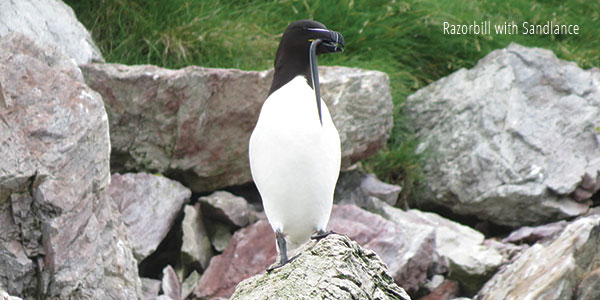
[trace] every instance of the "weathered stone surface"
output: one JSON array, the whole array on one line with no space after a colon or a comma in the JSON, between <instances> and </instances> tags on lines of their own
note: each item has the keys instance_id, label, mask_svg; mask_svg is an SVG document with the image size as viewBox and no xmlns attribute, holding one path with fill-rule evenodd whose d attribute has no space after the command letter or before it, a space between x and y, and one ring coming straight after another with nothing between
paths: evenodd
<instances>
[{"instance_id":1,"label":"weathered stone surface","mask_svg":"<svg viewBox=\"0 0 600 300\"><path fill-rule=\"evenodd\" d=\"M212 252L211 243L205 230L199 203L195 205L186 205L184 209L184 218L182 223L183 239L181 248L182 264L185 268L192 268L200 271L205 270L212 256Z\"/></svg>"},{"instance_id":2,"label":"weathered stone surface","mask_svg":"<svg viewBox=\"0 0 600 300\"><path fill-rule=\"evenodd\" d=\"M389 267L389 272L396 282L408 290L415 291L427 281L428 272L444 269L445 262L440 260L435 251L435 233L431 227L422 230L409 233L401 227L376 215L363 210L353 205L334 205L328 229L348 236L363 246L376 252ZM267 267L275 261L277 254L275 247L274 233L266 220L259 221L235 233L228 246L221 255L213 257L208 268L202 277L195 291L195 296L199 298L226 297L230 296L237 284L242 280L259 273L264 272Z\"/></svg>"},{"instance_id":3,"label":"weathered stone surface","mask_svg":"<svg viewBox=\"0 0 600 300\"><path fill-rule=\"evenodd\" d=\"M198 198L198 202L202 204L202 209L205 216L223 221L239 227L245 227L249 222L249 216L250 208L247 202L244 198L236 196L226 191L218 191L208 196Z\"/></svg>"},{"instance_id":4,"label":"weathered stone surface","mask_svg":"<svg viewBox=\"0 0 600 300\"><path fill-rule=\"evenodd\" d=\"M179 183L161 176L143 173L128 173L123 175L116 173L112 175L112 181L109 188L110 195L121 213L121 217L127 228L129 239L132 244L134 255L139 263L154 251L167 234L183 205L191 197L191 191Z\"/></svg>"},{"instance_id":5,"label":"weathered stone surface","mask_svg":"<svg viewBox=\"0 0 600 300\"><path fill-rule=\"evenodd\" d=\"M363 247L375 251L388 267L389 272L396 282L410 293L414 293L427 281L428 273L444 266L445 262L440 260L436 253L435 232L433 227L423 227L418 231L410 231L405 228L378 215L369 212L352 205L336 205L333 209L328 229L338 233L347 235Z\"/></svg>"},{"instance_id":6,"label":"weathered stone surface","mask_svg":"<svg viewBox=\"0 0 600 300\"><path fill-rule=\"evenodd\" d=\"M0 288L0 300L21 300L23 299L13 296L9 295L8 293Z\"/></svg>"},{"instance_id":7,"label":"weathered stone surface","mask_svg":"<svg viewBox=\"0 0 600 300\"><path fill-rule=\"evenodd\" d=\"M206 298L211 299L215 297L229 297L233 292L237 284L241 281L251 276L265 271L268 266L275 261L277 254L275 247L275 241L274 234L269 224L266 220L261 220L236 232L223 253L212 258L208 268L203 274L194 292L194 296L201 299Z\"/></svg>"},{"instance_id":8,"label":"weathered stone surface","mask_svg":"<svg viewBox=\"0 0 600 300\"><path fill-rule=\"evenodd\" d=\"M78 64L82 64L89 63L93 61L100 62L104 61L99 49L94 43L89 33L86 29L77 19L72 9L60 0L21 0L17 1L0 1L0 37L12 32L22 33L32 39L44 44L54 45Z\"/></svg>"},{"instance_id":9,"label":"weathered stone surface","mask_svg":"<svg viewBox=\"0 0 600 300\"><path fill-rule=\"evenodd\" d=\"M151 66L128 66L112 64L90 64L81 67L89 85L103 95L110 122L112 150L112 170L148 170L164 173L179 179L193 190L199 192L216 190L222 187L245 183L251 181L247 151L249 138L269 89L273 74L272 70L262 72L190 67L178 70L169 70ZM322 97L327 103L341 137L344 168L372 154L385 144L392 127L392 105L387 74L381 72L339 67L320 67Z\"/></svg>"},{"instance_id":10,"label":"weathered stone surface","mask_svg":"<svg viewBox=\"0 0 600 300\"><path fill-rule=\"evenodd\" d=\"M434 231L435 241L435 254L448 261L449 273L449 278L458 281L465 292L473 294L489 279L504 261L502 255L494 249L484 245L484 235L477 231L466 226L451 221L433 213L422 212L418 210L403 211L391 206L382 204L379 211L382 216L392 221L406 230L409 237L424 231Z\"/></svg>"},{"instance_id":11,"label":"weathered stone surface","mask_svg":"<svg viewBox=\"0 0 600 300\"><path fill-rule=\"evenodd\" d=\"M428 152L424 173L426 187L419 205L439 205L447 207L458 214L471 215L500 224L515 227L540 224L583 214L591 203L585 199L598 190L600 159L598 153L600 114L600 73L598 69L582 70L574 63L560 60L550 51L511 44L508 48L494 51L485 57L471 70L462 69L418 91L407 98L406 107L413 120L417 135L421 140L418 151ZM578 188L588 192L587 197L580 192L574 195Z\"/></svg>"},{"instance_id":12,"label":"weathered stone surface","mask_svg":"<svg viewBox=\"0 0 600 300\"><path fill-rule=\"evenodd\" d=\"M561 233L568 223L565 221L561 221L552 223L538 226L534 227L525 226L518 229L510 233L508 237L504 238L502 241L506 243L525 243L532 244L539 241L542 242L547 241L553 239L557 235Z\"/></svg>"},{"instance_id":13,"label":"weathered stone surface","mask_svg":"<svg viewBox=\"0 0 600 300\"><path fill-rule=\"evenodd\" d=\"M538 299L542 300L563 299L600 299L600 251L600 216L596 215L578 219L567 226L559 236L551 243L545 246L539 243L532 246L518 257L515 262L509 265L492 277L474 298L479 300L494 299Z\"/></svg>"},{"instance_id":14,"label":"weathered stone surface","mask_svg":"<svg viewBox=\"0 0 600 300\"><path fill-rule=\"evenodd\" d=\"M252 277L240 283L231 298L232 300L259 299L373 299L411 299L404 290L395 284L391 275L387 272L385 264L374 251L363 248L346 236L340 235L331 235L318 242L312 241L301 247L300 256L290 263L272 272Z\"/></svg>"},{"instance_id":15,"label":"weathered stone surface","mask_svg":"<svg viewBox=\"0 0 600 300\"><path fill-rule=\"evenodd\" d=\"M142 276L141 280L142 286L142 300L156 300L160 291L161 287L161 281L156 279L144 278Z\"/></svg>"},{"instance_id":16,"label":"weathered stone surface","mask_svg":"<svg viewBox=\"0 0 600 300\"><path fill-rule=\"evenodd\" d=\"M396 204L399 194L403 188L399 186L385 183L381 181L373 174L365 174L357 170L353 170L351 171L343 172L341 173L336 186L334 201L339 204L354 204L362 208L369 208L373 205L371 202L372 197L376 198L392 206Z\"/></svg>"},{"instance_id":17,"label":"weathered stone surface","mask_svg":"<svg viewBox=\"0 0 600 300\"><path fill-rule=\"evenodd\" d=\"M97 299L132 299L141 297L141 286L135 262L117 209L106 191L110 181L108 120L100 96L83 83L76 66L54 48L39 45L20 34L12 33L0 38L0 154L0 249L0 286L12 294L31 299L38 297L68 299L92 298Z\"/></svg>"},{"instance_id":18,"label":"weathered stone surface","mask_svg":"<svg viewBox=\"0 0 600 300\"><path fill-rule=\"evenodd\" d=\"M445 280L438 286L429 294L421 298L420 300L448 300L455 299L459 292L459 283L455 281L451 280Z\"/></svg>"},{"instance_id":19,"label":"weathered stone surface","mask_svg":"<svg viewBox=\"0 0 600 300\"><path fill-rule=\"evenodd\" d=\"M172 266L168 265L163 270L163 275L162 279L161 284L163 295L167 297L168 299L177 300L181 299L181 287L176 273Z\"/></svg>"},{"instance_id":20,"label":"weathered stone surface","mask_svg":"<svg viewBox=\"0 0 600 300\"><path fill-rule=\"evenodd\" d=\"M232 237L232 234L229 227L231 227L219 222L210 222L207 225L207 229L209 236L210 241L212 245L217 252L221 253L225 250L229 243Z\"/></svg>"},{"instance_id":21,"label":"weathered stone surface","mask_svg":"<svg viewBox=\"0 0 600 300\"><path fill-rule=\"evenodd\" d=\"M201 276L198 272L194 271L182 282L181 287L181 298L183 299L187 299L189 295L191 295L195 289L201 277Z\"/></svg>"}]
</instances>

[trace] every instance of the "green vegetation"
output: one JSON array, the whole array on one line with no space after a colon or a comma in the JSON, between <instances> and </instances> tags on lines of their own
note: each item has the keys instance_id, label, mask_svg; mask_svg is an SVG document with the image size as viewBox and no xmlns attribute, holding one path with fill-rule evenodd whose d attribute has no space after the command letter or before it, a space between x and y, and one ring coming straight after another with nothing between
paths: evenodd
<instances>
[{"instance_id":1,"label":"green vegetation","mask_svg":"<svg viewBox=\"0 0 600 300\"><path fill-rule=\"evenodd\" d=\"M271 68L273 56L283 29L294 20L308 18L319 20L330 28L342 32L346 41L346 52L342 55L324 56L320 58L320 65L340 65L380 70L389 73L395 106L395 126L387 147L365 163L365 167L376 172L384 180L398 182L404 186L405 197L413 191L412 187L419 177L419 157L413 153L417 144L401 105L406 97L416 90L460 68L470 68L481 58L492 50L505 47L511 42L551 49L561 58L574 61L584 68L600 66L600 2L584 0L565 1L551 0L485 0L481 1L423 0L397 1L389 0L359 1L350 0L332 1L250 0L240 1L170 0L101 0L93 1L65 0L75 11L80 21L89 29L107 61L128 64L153 64L169 68L180 68L188 65L255 70ZM489 35L443 35L443 22L467 25L488 20L495 25L513 21L520 26L523 21L544 25L547 20L562 24L575 24L579 26L579 35L497 35L493 32Z\"/></svg>"}]
</instances>

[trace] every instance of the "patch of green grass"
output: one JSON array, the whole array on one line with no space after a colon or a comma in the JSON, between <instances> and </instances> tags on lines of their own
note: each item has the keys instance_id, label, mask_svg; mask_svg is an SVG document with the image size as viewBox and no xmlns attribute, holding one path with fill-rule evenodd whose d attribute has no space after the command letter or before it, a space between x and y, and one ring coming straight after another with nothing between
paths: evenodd
<instances>
[{"instance_id":1,"label":"patch of green grass","mask_svg":"<svg viewBox=\"0 0 600 300\"><path fill-rule=\"evenodd\" d=\"M583 0L566 1L492 0L473 1L427 0L396 1L390 0L357 1L351 0L333 1L251 0L239 1L169 0L103 0L93 1L65 0L75 11L80 21L89 29L107 61L128 64L152 64L170 68L178 68L190 65L259 70L270 68L283 29L293 21L306 18L319 20L330 28L342 32L347 45L344 54L322 56L319 61L321 65L340 65L380 70L389 74L395 108L395 124L387 147L363 163L366 169L376 172L380 178L403 185L405 197L413 192L412 186L419 180L421 158L413 152L417 144L409 119L403 112L403 104L406 97L416 90L460 68L469 68L492 50L505 47L511 42L553 50L561 58L574 61L584 68L600 66L600 2ZM442 31L444 21L454 24L469 24L488 20L495 24L513 21L520 26L521 22L542 23L551 20L564 24L578 24L581 34L568 36L488 35L444 35Z\"/></svg>"}]
</instances>

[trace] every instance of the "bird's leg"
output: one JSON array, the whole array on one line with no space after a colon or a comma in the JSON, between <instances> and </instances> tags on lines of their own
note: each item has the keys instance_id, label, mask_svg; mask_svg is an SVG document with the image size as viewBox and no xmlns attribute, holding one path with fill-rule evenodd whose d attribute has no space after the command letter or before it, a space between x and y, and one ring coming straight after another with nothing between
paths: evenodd
<instances>
[{"instance_id":1,"label":"bird's leg","mask_svg":"<svg viewBox=\"0 0 600 300\"><path fill-rule=\"evenodd\" d=\"M321 239L326 237L331 234L337 234L333 231L326 231L319 229L321 230L317 230L311 237L311 239L316 240L321 240Z\"/></svg>"},{"instance_id":2,"label":"bird's leg","mask_svg":"<svg viewBox=\"0 0 600 300\"><path fill-rule=\"evenodd\" d=\"M276 231L275 234L277 243L276 243L279 249L280 256L280 260L279 264L272 266L267 269L267 271L271 271L275 269L279 268L283 266L287 263L291 261L292 260L288 260L287 255L287 250L285 236L281 231Z\"/></svg>"}]
</instances>

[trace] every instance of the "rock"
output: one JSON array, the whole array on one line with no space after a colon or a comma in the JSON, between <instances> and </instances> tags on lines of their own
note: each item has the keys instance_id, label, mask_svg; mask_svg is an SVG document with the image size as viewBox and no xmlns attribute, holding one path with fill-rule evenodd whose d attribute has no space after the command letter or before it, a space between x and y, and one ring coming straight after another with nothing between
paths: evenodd
<instances>
[{"instance_id":1,"label":"rock","mask_svg":"<svg viewBox=\"0 0 600 300\"><path fill-rule=\"evenodd\" d=\"M402 189L400 186L388 184L381 181L373 174L365 174L357 170L351 170L353 171L342 172L336 186L334 201L339 204L354 204L362 208L368 209L373 206L371 199L373 197L391 205L395 205Z\"/></svg>"},{"instance_id":2,"label":"rock","mask_svg":"<svg viewBox=\"0 0 600 300\"><path fill-rule=\"evenodd\" d=\"M455 281L451 280L445 280L429 294L421 298L420 300L446 300L455 299L459 291L459 283Z\"/></svg>"},{"instance_id":3,"label":"rock","mask_svg":"<svg viewBox=\"0 0 600 300\"><path fill-rule=\"evenodd\" d=\"M503 256L493 248L488 247L484 245L484 235L477 231L466 226L451 221L433 213L422 212L418 210L410 210L406 212L388 205L381 205L381 215L395 223L406 230L408 236L413 236L424 231L433 231L435 239L435 255L447 260L449 269L449 279L453 279L460 283L462 288L466 293L473 294L489 279L504 261Z\"/></svg>"},{"instance_id":4,"label":"rock","mask_svg":"<svg viewBox=\"0 0 600 300\"><path fill-rule=\"evenodd\" d=\"M164 295L170 299L177 300L183 299L181 297L181 287L176 273L174 269L169 265L163 269L163 278L162 276L161 287Z\"/></svg>"},{"instance_id":5,"label":"rock","mask_svg":"<svg viewBox=\"0 0 600 300\"><path fill-rule=\"evenodd\" d=\"M60 0L20 0L18 1L4 1L0 2L0 37L4 36L11 32L16 32L21 33L27 36L31 39L43 44L53 45L59 49L78 64L84 64L92 62L104 62L99 49L94 43L89 33L86 29L77 19L72 9Z\"/></svg>"},{"instance_id":6,"label":"rock","mask_svg":"<svg viewBox=\"0 0 600 300\"><path fill-rule=\"evenodd\" d=\"M128 235L133 247L133 251L138 263L154 252L169 231L179 213L181 212L183 204L188 201L191 195L191 191L179 183L162 176L140 173L128 173L123 175L116 173L112 175L112 181L109 188L110 196L117 205L127 229Z\"/></svg>"},{"instance_id":7,"label":"rock","mask_svg":"<svg viewBox=\"0 0 600 300\"><path fill-rule=\"evenodd\" d=\"M184 280L184 281L181 286L181 295L182 299L187 299L189 295L193 294L192 293L195 289L201 277L201 276L198 272L194 271Z\"/></svg>"},{"instance_id":8,"label":"rock","mask_svg":"<svg viewBox=\"0 0 600 300\"><path fill-rule=\"evenodd\" d=\"M212 255L211 243L206 232L202 218L202 214L200 210L200 206L198 203L194 206L190 205L186 205L184 209L184 218L182 223L183 239L181 250L182 259L182 265L187 268L201 271L206 269Z\"/></svg>"},{"instance_id":9,"label":"rock","mask_svg":"<svg viewBox=\"0 0 600 300\"><path fill-rule=\"evenodd\" d=\"M226 191L218 191L208 196L198 198L198 202L202 204L202 211L204 212L205 216L229 223L238 227L245 227L249 222L249 213L250 209L247 202L244 198L236 196Z\"/></svg>"},{"instance_id":10,"label":"rock","mask_svg":"<svg viewBox=\"0 0 600 300\"><path fill-rule=\"evenodd\" d=\"M531 244L535 243L539 241L542 242L547 241L553 239L557 235L561 233L568 223L565 221L561 221L553 223L547 224L534 227L530 227L526 226L519 229L510 233L509 236L503 239L502 242L507 243L524 243Z\"/></svg>"},{"instance_id":11,"label":"rock","mask_svg":"<svg viewBox=\"0 0 600 300\"><path fill-rule=\"evenodd\" d=\"M248 157L248 141L271 83L273 70L259 72L228 69L212 69L193 66L178 70L169 70L152 66L130 66L111 64L89 64L81 67L88 84L104 96L106 109L109 115L113 151L111 159L112 169L116 171L147 170L166 174L170 177L179 179L195 192L213 191L223 187L242 184L251 181ZM340 67L325 67L320 69L322 97L327 103L341 138L344 167L373 154L386 143L392 127L392 105L388 77L385 73Z\"/></svg>"},{"instance_id":12,"label":"rock","mask_svg":"<svg viewBox=\"0 0 600 300\"><path fill-rule=\"evenodd\" d=\"M144 278L142 276L141 280L142 286L142 300L156 300L160 291L161 287L161 281L156 279Z\"/></svg>"},{"instance_id":13,"label":"rock","mask_svg":"<svg viewBox=\"0 0 600 300\"><path fill-rule=\"evenodd\" d=\"M567 226L563 231L554 241L547 245L535 244L521 254L516 260L492 277L479 292L474 299L484 300L491 299L600 299L600 254L598 250L600 246L600 216L596 215L578 219Z\"/></svg>"},{"instance_id":14,"label":"rock","mask_svg":"<svg viewBox=\"0 0 600 300\"><path fill-rule=\"evenodd\" d=\"M585 199L598 190L600 159L598 155L598 125L600 121L600 74L597 69L582 70L575 63L559 60L551 51L512 44L507 48L491 52L470 70L462 69L418 91L407 98L406 109L413 119L417 137L422 141L416 150L428 153L424 170L424 185L423 196L417 200L419 206L444 206L461 215L474 215L481 219L512 227L537 225L584 214L592 202ZM589 192L587 197L573 196L578 187Z\"/></svg>"},{"instance_id":15,"label":"rock","mask_svg":"<svg viewBox=\"0 0 600 300\"><path fill-rule=\"evenodd\" d=\"M340 235L330 235L318 242L312 241L303 246L298 257L290 263L275 271L252 277L240 283L230 299L234 300L257 299L382 299L411 299L404 290L395 284L393 278L387 271L385 265L375 252L363 248L346 236Z\"/></svg>"},{"instance_id":16,"label":"rock","mask_svg":"<svg viewBox=\"0 0 600 300\"><path fill-rule=\"evenodd\" d=\"M423 228L419 231L411 231L378 215L368 212L353 205L335 205L327 229L341 234L345 234L365 248L370 249L377 253L384 263L388 266L390 275L394 278L395 282L411 294L416 293L422 285L426 284L429 271L436 271L445 267L445 261L439 259L436 253L435 232L434 227Z\"/></svg>"},{"instance_id":17,"label":"rock","mask_svg":"<svg viewBox=\"0 0 600 300\"><path fill-rule=\"evenodd\" d=\"M22 300L22 299L17 297L11 296L5 291L0 288L0 300Z\"/></svg>"},{"instance_id":18,"label":"rock","mask_svg":"<svg viewBox=\"0 0 600 300\"><path fill-rule=\"evenodd\" d=\"M0 286L10 293L27 299L40 298L78 299L83 298L106 299L132 299L141 297L141 284L134 259L117 209L107 192L110 180L109 163L110 147L107 116L100 96L84 84L76 66L52 46L41 46L20 34L12 33L0 38L0 144L2 148L0 159L0 250Z\"/></svg>"},{"instance_id":19,"label":"rock","mask_svg":"<svg viewBox=\"0 0 600 300\"><path fill-rule=\"evenodd\" d=\"M275 241L274 234L269 224L266 220L261 220L236 232L223 253L211 259L209 266L203 274L194 291L194 297L201 299L211 299L217 297L229 297L233 292L237 284L241 281L251 276L265 271L268 266L275 261L277 254L275 247Z\"/></svg>"},{"instance_id":20,"label":"rock","mask_svg":"<svg viewBox=\"0 0 600 300\"><path fill-rule=\"evenodd\" d=\"M225 250L229 243L232 237L232 233L230 231L229 226L226 225L219 222L210 222L207 226L210 241L212 245L217 252L221 253Z\"/></svg>"},{"instance_id":21,"label":"rock","mask_svg":"<svg viewBox=\"0 0 600 300\"><path fill-rule=\"evenodd\" d=\"M389 267L389 272L397 283L412 292L418 290L420 286L426 282L430 271L438 272L446 265L435 253L435 234L433 228L427 228L419 232L409 233L401 227L374 214L370 213L352 205L334 205L328 229L347 235L361 245L376 252ZM213 257L208 268L203 275L195 291L195 297L200 298L229 297L239 282L253 275L263 272L270 264L274 263L277 255L275 244L274 233L266 220L259 221L235 233L223 254Z\"/></svg>"}]
</instances>

